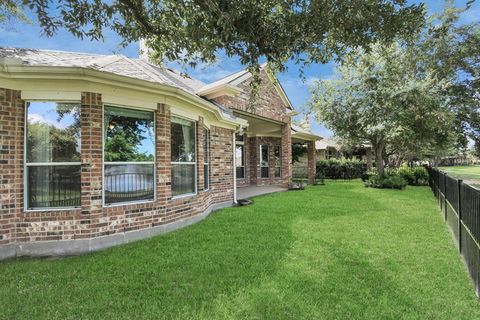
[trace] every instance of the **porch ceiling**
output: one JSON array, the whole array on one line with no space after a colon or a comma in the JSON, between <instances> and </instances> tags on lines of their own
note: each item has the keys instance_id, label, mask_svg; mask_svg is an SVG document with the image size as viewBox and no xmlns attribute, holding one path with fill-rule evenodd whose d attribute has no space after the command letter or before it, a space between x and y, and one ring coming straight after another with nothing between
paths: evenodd
<instances>
[{"instance_id":1,"label":"porch ceiling","mask_svg":"<svg viewBox=\"0 0 480 320\"><path fill-rule=\"evenodd\" d=\"M246 131L248 136L262 136L281 137L282 131L282 123L274 120L265 118L258 116L246 114L244 113L234 112L234 115L240 118L244 119L248 121L249 125Z\"/></svg>"}]
</instances>

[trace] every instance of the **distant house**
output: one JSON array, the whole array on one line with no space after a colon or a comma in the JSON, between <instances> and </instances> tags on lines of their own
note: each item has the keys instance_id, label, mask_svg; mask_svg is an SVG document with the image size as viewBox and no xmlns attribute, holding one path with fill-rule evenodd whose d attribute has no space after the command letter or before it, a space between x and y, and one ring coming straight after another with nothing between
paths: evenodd
<instances>
[{"instance_id":1,"label":"distant house","mask_svg":"<svg viewBox=\"0 0 480 320\"><path fill-rule=\"evenodd\" d=\"M309 149L309 179L313 182L315 174L315 142L319 137L307 131L292 130L291 117L297 114L280 84L266 64L261 69L262 86L253 108L249 105L249 84L253 76L244 70L210 84L182 75L174 70L154 65L143 59L134 59L119 55L103 55L41 50L0 48L0 216L0 259L13 256L34 255L73 254L95 250L139 239L193 223L217 208L235 203L240 187L271 185L286 187L291 179L291 141L306 143Z\"/></svg>"},{"instance_id":2,"label":"distant house","mask_svg":"<svg viewBox=\"0 0 480 320\"><path fill-rule=\"evenodd\" d=\"M334 139L324 138L315 142L316 151L318 160L326 160L335 158L339 158L341 157L340 146Z\"/></svg>"}]
</instances>

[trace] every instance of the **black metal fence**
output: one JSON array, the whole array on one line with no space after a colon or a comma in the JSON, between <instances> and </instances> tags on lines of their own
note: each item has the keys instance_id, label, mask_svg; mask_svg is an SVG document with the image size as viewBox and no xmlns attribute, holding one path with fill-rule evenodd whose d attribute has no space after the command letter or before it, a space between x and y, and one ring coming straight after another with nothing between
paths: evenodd
<instances>
[{"instance_id":1,"label":"black metal fence","mask_svg":"<svg viewBox=\"0 0 480 320\"><path fill-rule=\"evenodd\" d=\"M446 222L452 231L460 253L466 263L470 276L474 283L477 296L480 296L480 191L467 184L463 184L462 180L451 177L446 173L434 168L427 168L429 175L429 184L436 198Z\"/></svg>"}]
</instances>

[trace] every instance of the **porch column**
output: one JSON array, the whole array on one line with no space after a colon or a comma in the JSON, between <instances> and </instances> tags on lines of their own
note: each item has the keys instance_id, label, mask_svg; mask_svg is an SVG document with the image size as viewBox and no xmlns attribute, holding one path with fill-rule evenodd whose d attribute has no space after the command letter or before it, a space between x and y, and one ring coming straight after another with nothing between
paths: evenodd
<instances>
[{"instance_id":1,"label":"porch column","mask_svg":"<svg viewBox=\"0 0 480 320\"><path fill-rule=\"evenodd\" d=\"M307 142L308 160L308 180L309 184L313 184L315 183L316 169L316 158L315 141L309 141Z\"/></svg>"},{"instance_id":2,"label":"porch column","mask_svg":"<svg viewBox=\"0 0 480 320\"><path fill-rule=\"evenodd\" d=\"M291 121L290 117L286 117L286 123L282 126L281 145L281 151L282 157L281 161L282 183L283 187L287 187L292 178L292 153L291 130Z\"/></svg>"}]
</instances>

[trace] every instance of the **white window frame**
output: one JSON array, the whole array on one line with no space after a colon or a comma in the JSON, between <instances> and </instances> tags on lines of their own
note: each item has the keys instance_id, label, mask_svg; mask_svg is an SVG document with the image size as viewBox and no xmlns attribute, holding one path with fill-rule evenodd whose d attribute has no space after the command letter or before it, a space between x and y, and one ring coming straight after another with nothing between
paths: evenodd
<instances>
[{"instance_id":1,"label":"white window frame","mask_svg":"<svg viewBox=\"0 0 480 320\"><path fill-rule=\"evenodd\" d=\"M269 144L261 144L259 145L260 149L260 155L259 159L260 169L260 179L268 179L270 178L270 174L269 170L270 166L269 167L270 158L269 156L270 148ZM262 148L264 146L268 147L267 148L267 166L262 166L263 153ZM267 177L262 177L262 168L268 168L268 172Z\"/></svg>"},{"instance_id":2,"label":"white window frame","mask_svg":"<svg viewBox=\"0 0 480 320\"><path fill-rule=\"evenodd\" d=\"M102 104L102 206L107 208L111 207L115 207L135 204L148 203L156 202L157 198L157 175L156 160L157 146L156 123L156 111L146 108L136 108L114 104L108 103ZM106 162L104 158L105 152L105 134L106 132L104 127L105 125L105 107L110 107L119 108L142 111L151 112L153 113L153 131L155 139L154 140L154 161L126 162ZM153 164L153 175L154 179L153 183L154 189L154 195L153 199L146 200L130 201L121 202L109 204L105 204L105 165L119 165L122 164Z\"/></svg>"},{"instance_id":3,"label":"white window frame","mask_svg":"<svg viewBox=\"0 0 480 320\"><path fill-rule=\"evenodd\" d=\"M275 164L275 169L274 178L281 178L282 176L282 149L280 144L275 144L277 145L274 145ZM279 153L279 158L278 156L279 161L277 162L276 154L276 150L278 147ZM277 177L276 173L276 169L279 168L279 174Z\"/></svg>"},{"instance_id":4,"label":"white window frame","mask_svg":"<svg viewBox=\"0 0 480 320\"><path fill-rule=\"evenodd\" d=\"M236 147L238 146L242 146L242 159L243 165L239 165L236 161L235 176L235 178L238 179L246 179L245 158L245 144L244 140L242 141L236 141L235 144L235 155L236 153ZM236 168L243 168L243 176L242 178L238 178L236 175ZM245 135L244 138L245 140Z\"/></svg>"},{"instance_id":5,"label":"white window frame","mask_svg":"<svg viewBox=\"0 0 480 320\"><path fill-rule=\"evenodd\" d=\"M194 130L195 154L195 162L175 162L171 161L171 154L170 157L171 165L177 164L194 165L194 192L192 193L183 194L175 196L172 195L172 199L177 199L195 196L198 194L198 180L197 182L198 172L197 163L198 161L197 130L196 130L198 122L189 118L177 115L178 114L171 114L170 119L170 128L173 121L174 123L173 118L177 118L191 122L193 125ZM172 193L172 183L170 183L170 189ZM170 146L171 144L171 138L170 140Z\"/></svg>"},{"instance_id":6,"label":"white window frame","mask_svg":"<svg viewBox=\"0 0 480 320\"><path fill-rule=\"evenodd\" d=\"M28 167L47 166L72 166L79 165L81 173L81 162L46 162L28 163L27 158L27 150L28 128L28 104L36 102L51 102L60 103L77 104L81 105L81 101L53 100L25 100L24 107L24 145L23 150L24 154L23 169L24 201L24 211L27 212L57 211L69 211L78 209L82 206L50 207L30 209L28 207L28 199L29 195L28 192L29 188L28 183ZM80 133L80 145L82 138ZM80 155L82 150L80 149ZM82 191L80 188L80 192Z\"/></svg>"},{"instance_id":7,"label":"white window frame","mask_svg":"<svg viewBox=\"0 0 480 320\"><path fill-rule=\"evenodd\" d=\"M210 130L206 127L203 128L204 132L204 143L206 143L206 155L205 153L204 155L204 191L209 191L210 189ZM208 172L209 173L205 174L205 166L209 167L208 168ZM207 186L205 189L205 178L207 178ZM205 152L205 150L204 149L204 154Z\"/></svg>"}]
</instances>

